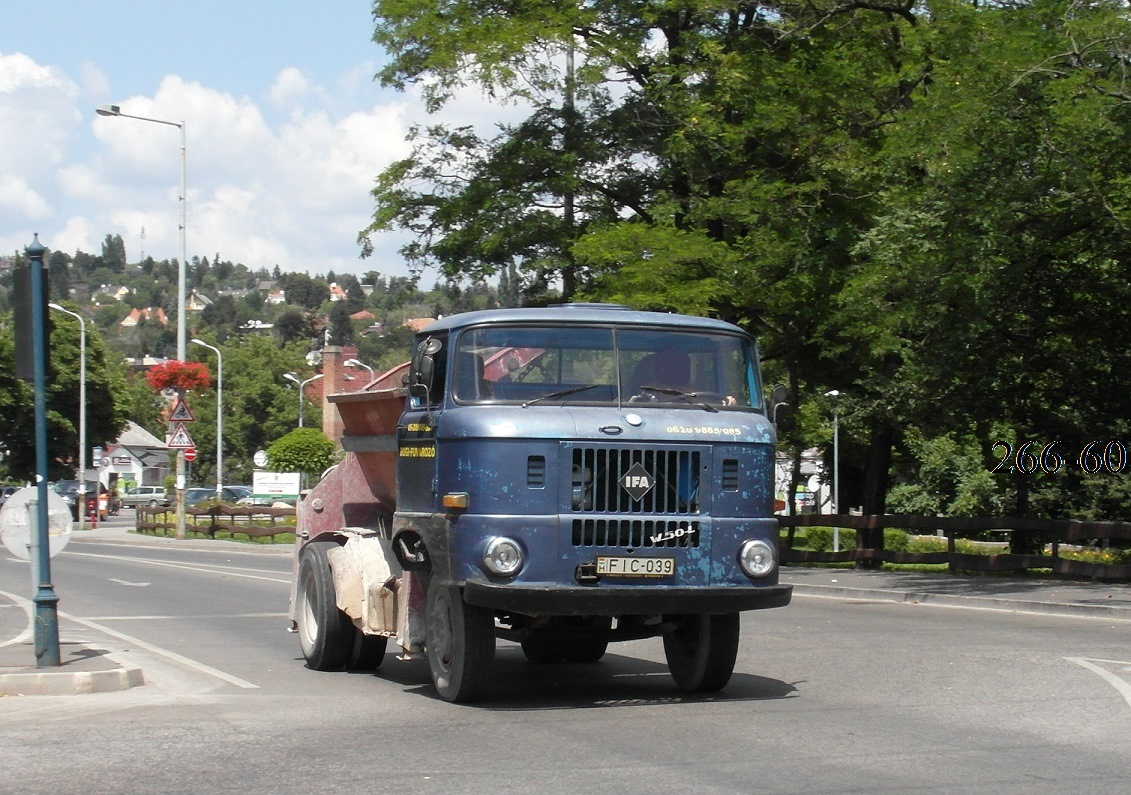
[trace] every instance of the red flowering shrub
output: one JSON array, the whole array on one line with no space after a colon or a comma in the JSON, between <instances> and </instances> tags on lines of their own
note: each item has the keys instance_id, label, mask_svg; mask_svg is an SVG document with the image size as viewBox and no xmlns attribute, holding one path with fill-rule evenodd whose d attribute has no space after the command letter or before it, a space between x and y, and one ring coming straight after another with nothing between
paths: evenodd
<instances>
[{"instance_id":1,"label":"red flowering shrub","mask_svg":"<svg viewBox=\"0 0 1131 795\"><path fill-rule=\"evenodd\" d=\"M207 389L211 384L210 372L205 364L196 362L187 362L176 360L169 360L150 369L147 373L146 377L149 384L154 390L176 389L186 391L194 391Z\"/></svg>"}]
</instances>

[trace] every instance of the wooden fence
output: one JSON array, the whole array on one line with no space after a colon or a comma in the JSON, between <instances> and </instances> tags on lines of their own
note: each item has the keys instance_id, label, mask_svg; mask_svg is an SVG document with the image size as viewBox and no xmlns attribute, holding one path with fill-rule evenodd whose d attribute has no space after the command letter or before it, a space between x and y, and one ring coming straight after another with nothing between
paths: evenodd
<instances>
[{"instance_id":1,"label":"wooden fence","mask_svg":"<svg viewBox=\"0 0 1131 795\"><path fill-rule=\"evenodd\" d=\"M186 508L186 533L196 533L215 538L218 532L245 535L249 538L270 537L274 542L276 536L286 533L295 533L295 507L270 507L217 505L205 508ZM137 508L136 527L138 532L169 534L176 531L176 513L171 507L143 507Z\"/></svg>"},{"instance_id":2,"label":"wooden fence","mask_svg":"<svg viewBox=\"0 0 1131 795\"><path fill-rule=\"evenodd\" d=\"M1071 578L1113 581L1131 581L1131 564L1093 563L1062 557L1059 550L1062 544L1082 545L1088 542L1121 541L1131 540L1131 522L1112 522L1069 520L1043 520L1012 517L939 517L896 515L812 515L779 516L779 527L790 529L781 549L784 563L821 563L870 561L903 564L947 564L951 571L980 572L1013 572L1031 569L1050 569L1053 573ZM794 530L798 527L836 527L857 530L878 530L896 528L930 535L943 534L947 542L947 552L916 553L876 548L856 548L834 552L824 552L792 549ZM1021 531L1037 534L1043 548L1050 548L1050 554L973 554L956 552L955 540L989 531L1006 533Z\"/></svg>"}]
</instances>

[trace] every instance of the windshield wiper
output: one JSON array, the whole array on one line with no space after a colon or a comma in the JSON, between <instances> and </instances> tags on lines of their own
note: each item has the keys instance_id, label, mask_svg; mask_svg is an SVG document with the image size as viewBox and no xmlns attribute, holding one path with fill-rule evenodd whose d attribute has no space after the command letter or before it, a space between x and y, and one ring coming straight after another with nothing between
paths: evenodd
<instances>
[{"instance_id":1,"label":"windshield wiper","mask_svg":"<svg viewBox=\"0 0 1131 795\"><path fill-rule=\"evenodd\" d=\"M561 398L597 387L597 384L587 384L557 391L532 399L521 404L522 409L542 401Z\"/></svg>"},{"instance_id":2,"label":"windshield wiper","mask_svg":"<svg viewBox=\"0 0 1131 795\"><path fill-rule=\"evenodd\" d=\"M677 397L686 402L702 408L707 411L714 413L718 413L719 409L699 399L700 395L694 392L687 392L677 389L665 387L651 386L641 386L640 391L647 391L669 395Z\"/></svg>"}]
</instances>

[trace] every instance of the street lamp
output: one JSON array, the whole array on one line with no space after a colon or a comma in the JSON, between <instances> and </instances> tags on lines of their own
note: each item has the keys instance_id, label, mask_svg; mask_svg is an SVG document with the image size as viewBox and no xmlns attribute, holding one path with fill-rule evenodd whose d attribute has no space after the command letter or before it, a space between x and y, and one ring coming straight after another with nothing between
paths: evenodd
<instances>
[{"instance_id":1,"label":"street lamp","mask_svg":"<svg viewBox=\"0 0 1131 795\"><path fill-rule=\"evenodd\" d=\"M303 428L303 393L306 385L319 379L323 378L323 374L319 373L306 380L300 380L299 376L292 372L288 372L283 374L286 379L294 382L299 385L298 392L298 427Z\"/></svg>"},{"instance_id":2,"label":"street lamp","mask_svg":"<svg viewBox=\"0 0 1131 795\"><path fill-rule=\"evenodd\" d=\"M218 361L217 370L217 397L216 430L216 498L218 502L222 500L223 433L222 426L223 373L222 356L220 349L194 337L190 342L212 350L217 356Z\"/></svg>"},{"instance_id":3,"label":"street lamp","mask_svg":"<svg viewBox=\"0 0 1131 795\"><path fill-rule=\"evenodd\" d=\"M345 361L344 365L348 367L362 367L369 371L370 382L375 378L375 372L373 368L363 363L359 360L355 358L352 358Z\"/></svg>"},{"instance_id":4,"label":"street lamp","mask_svg":"<svg viewBox=\"0 0 1131 795\"><path fill-rule=\"evenodd\" d=\"M80 314L69 310L55 303L48 303L50 308L74 317L80 323L80 376L78 454L78 494L77 498L78 529L82 530L84 526L86 509L85 485L86 481L86 338L85 318Z\"/></svg>"},{"instance_id":5,"label":"street lamp","mask_svg":"<svg viewBox=\"0 0 1131 795\"><path fill-rule=\"evenodd\" d=\"M838 390L831 390L825 394L833 399L832 409L833 413L833 493L832 514L839 514L839 434L838 399L840 394ZM839 551L839 527L833 527L833 552Z\"/></svg>"},{"instance_id":6,"label":"street lamp","mask_svg":"<svg viewBox=\"0 0 1131 795\"><path fill-rule=\"evenodd\" d=\"M186 358L186 264L187 253L186 246L187 160L186 127L184 119L179 122L139 116L123 113L118 105L105 105L97 108L96 113L101 116L129 118L154 123L177 127L180 131L181 143L181 160L179 202L180 211L179 228L179 239L180 255L178 271L177 340L177 359L184 362ZM181 540L185 535L185 511L184 498L186 483L184 449L178 449L176 457L176 537Z\"/></svg>"}]
</instances>

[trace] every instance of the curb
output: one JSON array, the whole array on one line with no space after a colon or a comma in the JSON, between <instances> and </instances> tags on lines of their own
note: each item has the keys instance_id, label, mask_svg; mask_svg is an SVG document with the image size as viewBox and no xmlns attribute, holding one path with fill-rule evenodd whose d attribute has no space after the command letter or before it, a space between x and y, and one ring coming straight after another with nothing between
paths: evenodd
<instances>
[{"instance_id":1,"label":"curb","mask_svg":"<svg viewBox=\"0 0 1131 795\"><path fill-rule=\"evenodd\" d=\"M1012 599L972 596L958 596L925 592L903 591L804 584L793 583L793 595L839 599L865 599L899 603L908 603L969 609L977 609L1049 615L1087 617L1121 621L1131 621L1131 609L1105 605L1088 605L1073 603L1029 601Z\"/></svg>"},{"instance_id":2,"label":"curb","mask_svg":"<svg viewBox=\"0 0 1131 795\"><path fill-rule=\"evenodd\" d=\"M134 666L124 666L113 670L72 672L45 671L41 672L0 674L0 696L63 695L74 695L117 692L144 685L144 676L141 668Z\"/></svg>"}]
</instances>

